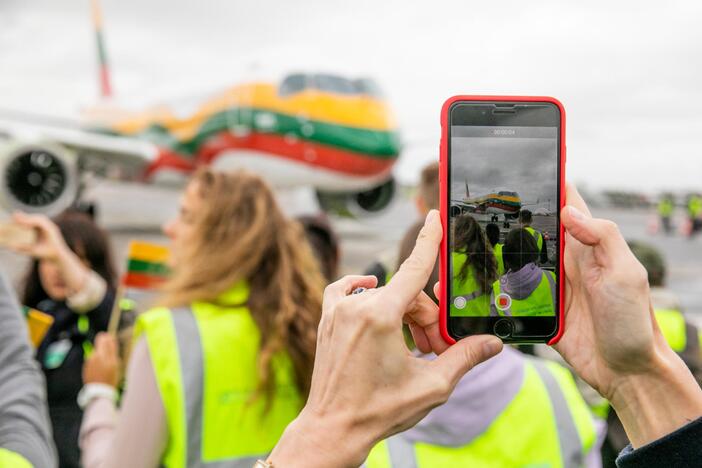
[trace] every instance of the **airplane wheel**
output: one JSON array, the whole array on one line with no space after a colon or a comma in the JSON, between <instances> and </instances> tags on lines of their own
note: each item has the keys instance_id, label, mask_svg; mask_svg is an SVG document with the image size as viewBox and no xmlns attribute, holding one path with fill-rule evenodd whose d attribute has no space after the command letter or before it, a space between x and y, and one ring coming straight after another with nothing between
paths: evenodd
<instances>
[{"instance_id":1,"label":"airplane wheel","mask_svg":"<svg viewBox=\"0 0 702 468\"><path fill-rule=\"evenodd\" d=\"M504 222L503 225L503 226L505 229L509 229L510 228L510 224L508 222Z\"/></svg>"}]
</instances>

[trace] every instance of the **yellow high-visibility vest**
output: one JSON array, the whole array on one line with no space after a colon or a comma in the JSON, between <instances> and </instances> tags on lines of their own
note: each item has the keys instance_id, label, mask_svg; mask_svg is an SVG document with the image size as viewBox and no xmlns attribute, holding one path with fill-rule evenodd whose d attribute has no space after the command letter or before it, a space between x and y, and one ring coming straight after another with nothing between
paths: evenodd
<instances>
[{"instance_id":1,"label":"yellow high-visibility vest","mask_svg":"<svg viewBox=\"0 0 702 468\"><path fill-rule=\"evenodd\" d=\"M502 252L503 250L503 244L497 243L492 247L497 264L498 276L505 274L504 260Z\"/></svg>"},{"instance_id":2,"label":"yellow high-visibility vest","mask_svg":"<svg viewBox=\"0 0 702 468\"><path fill-rule=\"evenodd\" d=\"M141 315L136 324L135 337L145 336L166 414L169 440L161 465L170 468L193 467L211 468L250 467L260 458L265 458L275 445L286 427L297 415L302 407L303 402L297 387L292 362L286 353L274 357L275 394L268 410L262 397L251 400L259 384L258 369L258 357L260 349L260 332L246 305L249 293L248 285L241 283L220 297L219 303L224 305L196 302L187 307L177 309L157 308Z\"/></svg>"},{"instance_id":3,"label":"yellow high-visibility vest","mask_svg":"<svg viewBox=\"0 0 702 468\"><path fill-rule=\"evenodd\" d=\"M537 231L533 228L529 226L524 228L526 230L534 237L537 243L538 251L541 252L543 245L543 237L541 233Z\"/></svg>"},{"instance_id":4,"label":"yellow high-visibility vest","mask_svg":"<svg viewBox=\"0 0 702 468\"><path fill-rule=\"evenodd\" d=\"M490 300L492 311L496 311L498 316L551 316L555 315L555 307L557 290L556 287L555 275L552 271L543 270L540 282L536 289L527 297L523 299L517 299L511 297L507 306L497 307L497 302L502 293L500 279L494 282L492 288L492 292Z\"/></svg>"},{"instance_id":5,"label":"yellow high-visibility vest","mask_svg":"<svg viewBox=\"0 0 702 468\"><path fill-rule=\"evenodd\" d=\"M468 273L465 280L461 281L458 277L458 275L468 258L466 253L459 252L452 252L452 275L453 273L450 310L450 316L488 316L490 311L489 306L489 295L482 293L475 276L475 271L472 265L468 267Z\"/></svg>"},{"instance_id":6,"label":"yellow high-visibility vest","mask_svg":"<svg viewBox=\"0 0 702 468\"><path fill-rule=\"evenodd\" d=\"M529 360L525 365L524 379L521 388L514 398L495 419L485 431L465 446L455 447L441 446L420 442L411 442L401 433L376 445L363 466L367 468L420 468L479 467L484 468L531 467L568 468L582 466L586 455L596 441L596 431L593 419L568 370L557 364L538 360Z\"/></svg>"}]
</instances>

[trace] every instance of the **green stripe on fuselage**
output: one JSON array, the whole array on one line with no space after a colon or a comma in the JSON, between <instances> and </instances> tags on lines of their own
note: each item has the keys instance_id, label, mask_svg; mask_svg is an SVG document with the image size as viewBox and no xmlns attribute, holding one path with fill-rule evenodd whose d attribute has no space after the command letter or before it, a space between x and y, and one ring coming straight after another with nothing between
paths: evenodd
<instances>
[{"instance_id":1,"label":"green stripe on fuselage","mask_svg":"<svg viewBox=\"0 0 702 468\"><path fill-rule=\"evenodd\" d=\"M203 123L194 137L183 141L178 141L170 131L161 125L153 125L135 135L161 146L165 146L180 154L191 155L197 154L200 148L207 139L224 131L240 127L262 133L272 133L308 141L337 147L343 150L361 153L382 159L394 159L400 154L400 139L398 131L380 131L332 124L324 122L299 119L291 115L254 108L233 108L212 115Z\"/></svg>"},{"instance_id":2,"label":"green stripe on fuselage","mask_svg":"<svg viewBox=\"0 0 702 468\"><path fill-rule=\"evenodd\" d=\"M168 268L165 264L161 263L156 263L133 259L129 259L127 268L127 272L132 273L138 273L150 275L155 276L168 276L169 272Z\"/></svg>"}]
</instances>

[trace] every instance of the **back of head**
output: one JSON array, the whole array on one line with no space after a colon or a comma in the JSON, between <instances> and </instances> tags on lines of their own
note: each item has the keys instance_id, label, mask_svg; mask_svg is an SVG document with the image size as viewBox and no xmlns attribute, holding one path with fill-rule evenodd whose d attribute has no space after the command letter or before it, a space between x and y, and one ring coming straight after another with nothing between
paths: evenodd
<instances>
[{"instance_id":1,"label":"back of head","mask_svg":"<svg viewBox=\"0 0 702 468\"><path fill-rule=\"evenodd\" d=\"M524 209L520 211L519 215L519 219L521 224L531 224L532 220L532 213L529 209Z\"/></svg>"},{"instance_id":2,"label":"back of head","mask_svg":"<svg viewBox=\"0 0 702 468\"><path fill-rule=\"evenodd\" d=\"M260 177L244 171L225 173L205 169L197 172L191 181L201 200L200 207L188 220L193 232L182 252L177 253L179 259L172 278L165 287L164 306L184 306L196 301L217 303L219 297L239 282L246 281L251 289L247 304L254 320L261 331L261 348L259 356L261 389L270 398L274 389L272 357L283 350L289 354L294 364L299 388L305 393L309 390L316 340L316 331L321 312L321 299L325 282L299 223L287 219L280 210L271 190Z\"/></svg>"},{"instance_id":3,"label":"back of head","mask_svg":"<svg viewBox=\"0 0 702 468\"><path fill-rule=\"evenodd\" d=\"M500 230L498 225L494 223L488 223L485 227L485 233L491 245L493 246L499 243L500 234Z\"/></svg>"},{"instance_id":4,"label":"back of head","mask_svg":"<svg viewBox=\"0 0 702 468\"><path fill-rule=\"evenodd\" d=\"M101 276L105 281L109 288L114 288L116 275L113 264L111 250L107 234L97 225L89 215L78 211L68 210L54 218L53 222L57 225L66 244L79 258L88 263L90 268ZM34 260L24 281L23 304L33 307L48 296L43 289L39 280L38 261Z\"/></svg>"},{"instance_id":5,"label":"back of head","mask_svg":"<svg viewBox=\"0 0 702 468\"><path fill-rule=\"evenodd\" d=\"M421 173L419 191L419 195L426 209L426 210L439 209L439 162L434 162L424 167Z\"/></svg>"},{"instance_id":6,"label":"back of head","mask_svg":"<svg viewBox=\"0 0 702 468\"><path fill-rule=\"evenodd\" d=\"M467 260L463 265L457 276L462 281L466 281L470 265L473 267L478 285L483 292L487 292L497 276L497 265L494 255L490 254L491 250L480 226L476 220L469 213L465 213L456 218L453 229L454 251L467 254Z\"/></svg>"},{"instance_id":7,"label":"back of head","mask_svg":"<svg viewBox=\"0 0 702 468\"><path fill-rule=\"evenodd\" d=\"M318 262L322 272L328 282L334 281L338 277L339 254L339 242L337 236L328 220L322 216L301 216L296 219L302 226L306 235L307 239Z\"/></svg>"},{"instance_id":8,"label":"back of head","mask_svg":"<svg viewBox=\"0 0 702 468\"><path fill-rule=\"evenodd\" d=\"M507 236L503 248L503 257L506 271L516 272L528 264L538 261L539 255L538 247L534 237L528 230L521 228L515 228L510 231Z\"/></svg>"},{"instance_id":9,"label":"back of head","mask_svg":"<svg viewBox=\"0 0 702 468\"><path fill-rule=\"evenodd\" d=\"M650 244L638 241L628 241L629 247L634 255L643 265L647 271L650 286L662 286L665 284L666 272L666 266L665 261L660 251Z\"/></svg>"}]
</instances>

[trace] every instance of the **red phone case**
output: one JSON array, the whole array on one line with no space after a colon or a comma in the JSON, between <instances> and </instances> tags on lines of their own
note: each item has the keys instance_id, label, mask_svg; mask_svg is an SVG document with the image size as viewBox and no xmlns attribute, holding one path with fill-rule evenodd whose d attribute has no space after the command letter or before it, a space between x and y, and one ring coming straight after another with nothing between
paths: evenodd
<instances>
[{"instance_id":1,"label":"red phone case","mask_svg":"<svg viewBox=\"0 0 702 468\"><path fill-rule=\"evenodd\" d=\"M561 118L560 133L560 169L559 180L560 188L559 211L565 206L565 175L566 155L565 132L565 111L563 105L556 99L551 97L529 96L479 96L461 95L452 97L446 100L442 107L441 116L440 172L440 212L443 229L443 234L440 251L440 269L439 278L440 298L439 302L440 312L440 327L442 336L447 343L452 344L456 342L448 333L448 320L447 305L445 300L447 267L447 245L448 207L447 203L448 185L447 174L448 152L448 119L450 106L458 101L474 101L547 102L552 103L559 108ZM564 267L563 263L565 243L563 226L559 222L559 301L558 321L559 325L557 333L547 344L552 345L557 343L563 335L565 327L564 316Z\"/></svg>"}]
</instances>

